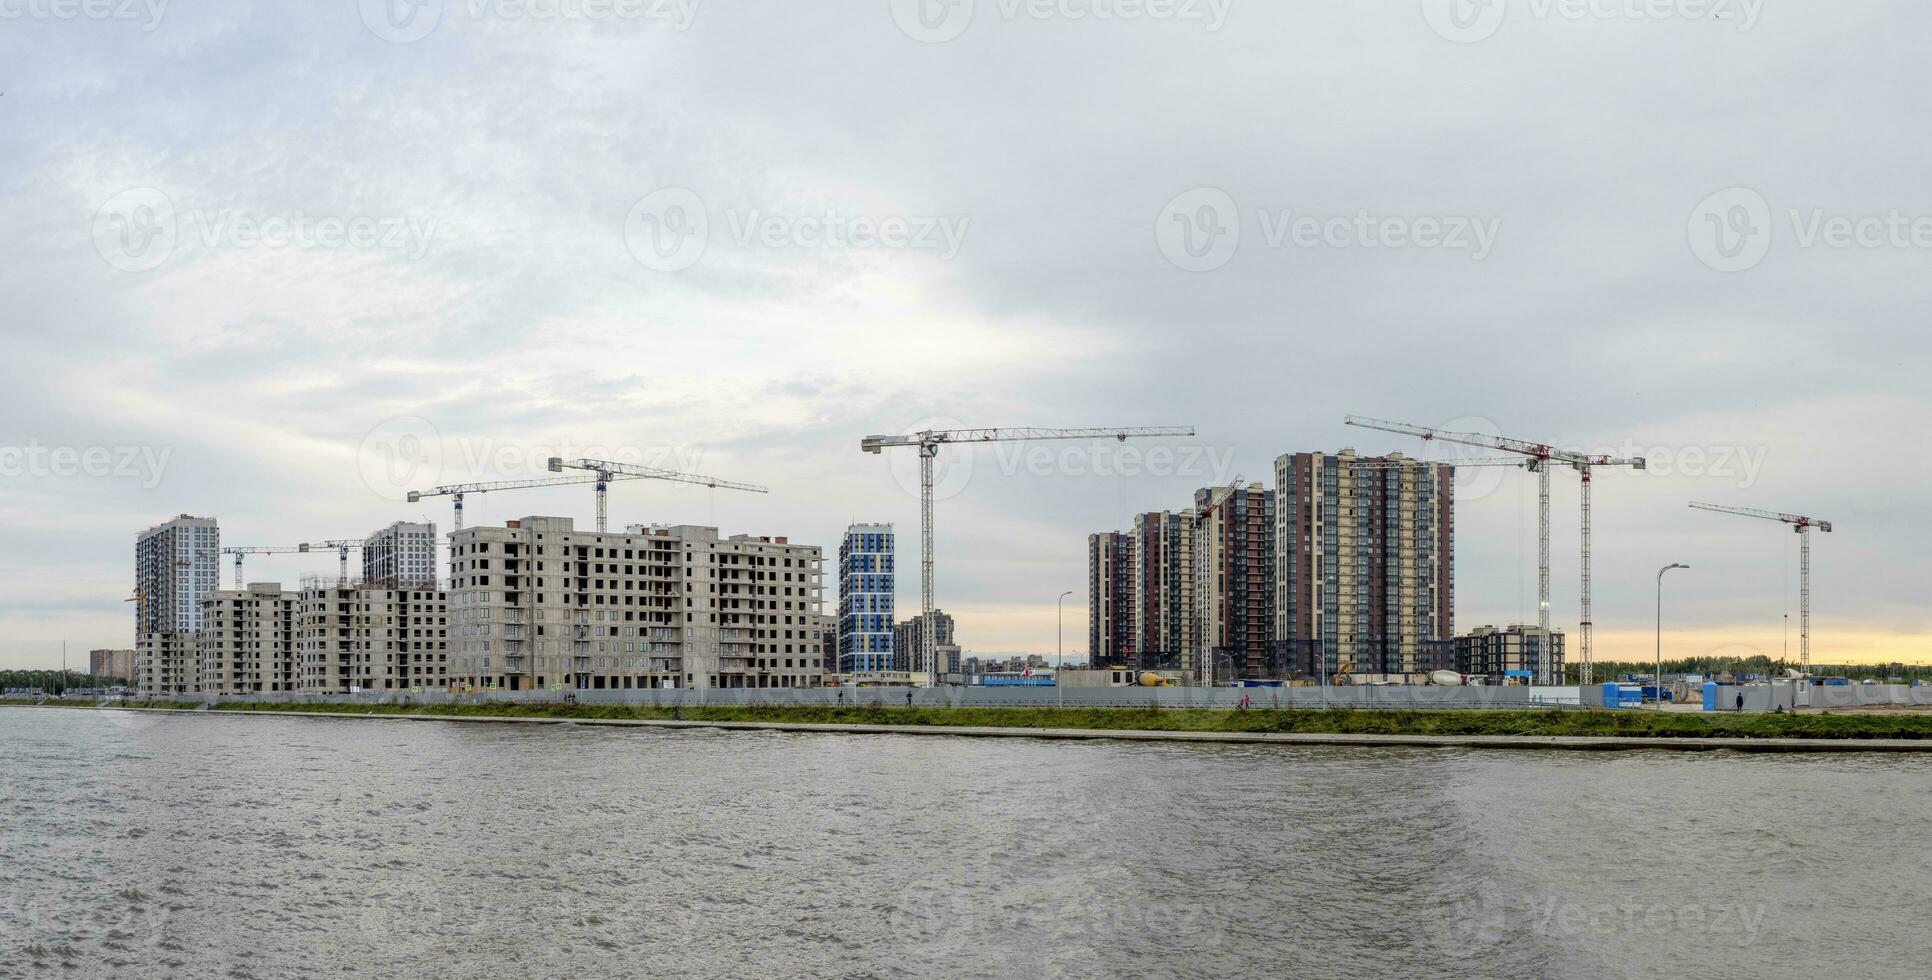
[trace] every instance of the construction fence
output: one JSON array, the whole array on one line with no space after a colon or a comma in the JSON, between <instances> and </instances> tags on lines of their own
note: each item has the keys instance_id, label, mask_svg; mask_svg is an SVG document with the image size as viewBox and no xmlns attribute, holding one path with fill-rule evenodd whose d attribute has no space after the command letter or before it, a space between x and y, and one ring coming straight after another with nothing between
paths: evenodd
<instances>
[{"instance_id":1,"label":"construction fence","mask_svg":"<svg viewBox=\"0 0 1932 980\"><path fill-rule=\"evenodd\" d=\"M852 706L1142 708L1178 709L1197 708L1232 709L1242 708L1402 710L1481 709L1514 710L1581 707L1580 690L1575 687L1354 686L1350 687L1245 688L1127 687L1090 688L958 687L860 687L781 689L509 691L446 692L439 690L322 695L272 694L201 697L206 703L339 704L476 704L561 703L670 707L775 705Z\"/></svg>"}]
</instances>

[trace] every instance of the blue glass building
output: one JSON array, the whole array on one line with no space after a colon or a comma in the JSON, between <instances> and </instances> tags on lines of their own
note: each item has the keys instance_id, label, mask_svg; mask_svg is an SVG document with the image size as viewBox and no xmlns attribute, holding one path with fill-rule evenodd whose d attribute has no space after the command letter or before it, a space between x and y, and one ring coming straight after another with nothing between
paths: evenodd
<instances>
[{"instance_id":1,"label":"blue glass building","mask_svg":"<svg viewBox=\"0 0 1932 980\"><path fill-rule=\"evenodd\" d=\"M886 671L893 668L895 578L894 573L894 532L891 524L855 524L849 527L839 548L839 587L838 672L845 673Z\"/></svg>"}]
</instances>

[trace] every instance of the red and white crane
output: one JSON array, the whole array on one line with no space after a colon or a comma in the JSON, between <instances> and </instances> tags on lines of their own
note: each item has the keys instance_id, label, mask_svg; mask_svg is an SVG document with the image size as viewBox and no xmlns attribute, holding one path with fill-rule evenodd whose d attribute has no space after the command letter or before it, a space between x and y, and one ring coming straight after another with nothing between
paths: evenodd
<instances>
[{"instance_id":1,"label":"red and white crane","mask_svg":"<svg viewBox=\"0 0 1932 980\"><path fill-rule=\"evenodd\" d=\"M886 448L917 448L921 466L922 549L922 649L931 662L927 666L910 665L915 672L926 671L929 683L936 683L932 666L937 661L933 590L933 543L934 461L944 445L996 442L1111 438L1120 441L1136 437L1193 437L1193 427L1067 428L1016 428L928 430L902 435L874 435L863 437L861 447L864 452L881 455Z\"/></svg>"},{"instance_id":2,"label":"red and white crane","mask_svg":"<svg viewBox=\"0 0 1932 980\"><path fill-rule=\"evenodd\" d=\"M1800 581L1801 666L1808 674L1811 664L1809 649L1809 607L1810 531L1814 528L1826 533L1834 531L1831 522L1804 516L1696 502L1690 502L1689 506L1696 509L1776 521L1790 525L1801 540Z\"/></svg>"},{"instance_id":3,"label":"red and white crane","mask_svg":"<svg viewBox=\"0 0 1932 980\"><path fill-rule=\"evenodd\" d=\"M1556 463L1573 466L1581 477L1581 577L1579 637L1581 682L1587 686L1593 680L1591 550L1592 469L1601 466L1630 466L1641 471L1647 464L1643 458L1626 459L1578 453L1539 443L1479 433L1454 432L1402 423L1348 415L1344 424L1419 437L1427 441L1439 441L1504 451L1528 457L1530 468L1539 475L1539 625L1548 638L1550 597L1550 465Z\"/></svg>"}]
</instances>

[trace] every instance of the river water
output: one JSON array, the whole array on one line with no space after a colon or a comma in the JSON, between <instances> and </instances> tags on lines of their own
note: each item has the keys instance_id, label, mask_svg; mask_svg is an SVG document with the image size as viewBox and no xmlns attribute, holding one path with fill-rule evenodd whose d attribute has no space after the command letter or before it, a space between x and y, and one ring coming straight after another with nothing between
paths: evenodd
<instances>
[{"instance_id":1,"label":"river water","mask_svg":"<svg viewBox=\"0 0 1932 980\"><path fill-rule=\"evenodd\" d=\"M701 976L1920 977L1932 974L1932 757L1335 749L800 734L0 709L0 977L646 977Z\"/></svg>"}]
</instances>

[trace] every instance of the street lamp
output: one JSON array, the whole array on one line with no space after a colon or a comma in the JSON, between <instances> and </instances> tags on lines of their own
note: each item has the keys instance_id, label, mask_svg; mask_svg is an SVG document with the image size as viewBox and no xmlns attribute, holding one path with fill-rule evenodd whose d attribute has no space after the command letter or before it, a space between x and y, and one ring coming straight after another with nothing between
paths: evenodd
<instances>
[{"instance_id":1,"label":"street lamp","mask_svg":"<svg viewBox=\"0 0 1932 980\"><path fill-rule=\"evenodd\" d=\"M1657 696L1657 710L1663 711L1663 680L1661 650L1661 585L1664 574L1673 569L1690 569L1687 564L1673 563L1660 569L1657 576L1657 622L1656 645L1656 667L1655 680Z\"/></svg>"},{"instance_id":2,"label":"street lamp","mask_svg":"<svg viewBox=\"0 0 1932 980\"><path fill-rule=\"evenodd\" d=\"M1070 590L1062 593L1056 601L1057 614L1056 633L1056 670L1054 681L1058 705L1064 707L1064 693L1063 678L1064 660L1063 641L1064 599L1074 593Z\"/></svg>"}]
</instances>

